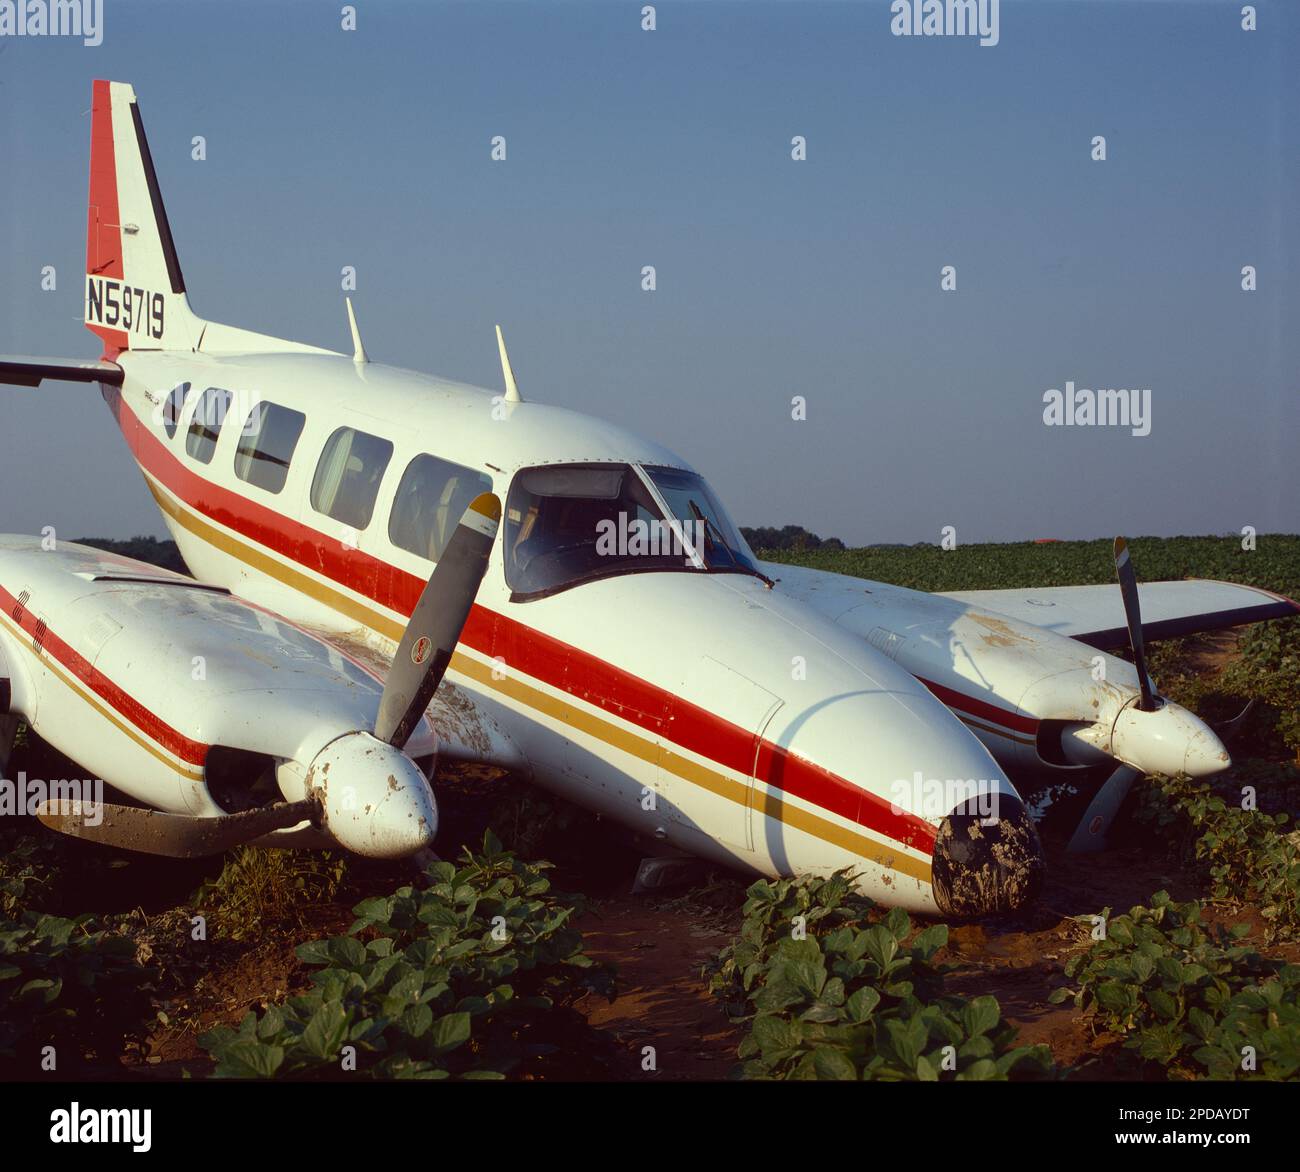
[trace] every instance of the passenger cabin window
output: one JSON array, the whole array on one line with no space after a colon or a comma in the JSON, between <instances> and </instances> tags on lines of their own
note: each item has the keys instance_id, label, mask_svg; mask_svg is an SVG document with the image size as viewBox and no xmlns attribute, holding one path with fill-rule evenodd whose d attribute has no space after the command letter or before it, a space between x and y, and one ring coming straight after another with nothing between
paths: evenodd
<instances>
[{"instance_id":1,"label":"passenger cabin window","mask_svg":"<svg viewBox=\"0 0 1300 1172\"><path fill-rule=\"evenodd\" d=\"M436 562L441 556L464 512L477 496L492 489L492 479L485 474L424 453L413 459L407 467L398 486L389 523L389 538L395 546Z\"/></svg>"},{"instance_id":2,"label":"passenger cabin window","mask_svg":"<svg viewBox=\"0 0 1300 1172\"><path fill-rule=\"evenodd\" d=\"M382 478L392 456L393 446L390 441L347 427L340 427L332 434L324 447L311 487L310 500L314 509L355 530L363 530L369 525Z\"/></svg>"},{"instance_id":3,"label":"passenger cabin window","mask_svg":"<svg viewBox=\"0 0 1300 1172\"><path fill-rule=\"evenodd\" d=\"M263 402L256 405L250 413L241 433L235 459L235 472L240 479L272 493L280 493L286 481L290 463L305 421L303 413L272 403Z\"/></svg>"},{"instance_id":4,"label":"passenger cabin window","mask_svg":"<svg viewBox=\"0 0 1300 1172\"><path fill-rule=\"evenodd\" d=\"M162 420L166 435L170 439L175 436L185 401L191 388L190 382L184 382L173 389L163 404Z\"/></svg>"},{"instance_id":5,"label":"passenger cabin window","mask_svg":"<svg viewBox=\"0 0 1300 1172\"><path fill-rule=\"evenodd\" d=\"M197 404L186 437L186 450L189 456L203 463L211 463L221 428L230 407L232 396L229 391L210 387L204 391Z\"/></svg>"}]
</instances>

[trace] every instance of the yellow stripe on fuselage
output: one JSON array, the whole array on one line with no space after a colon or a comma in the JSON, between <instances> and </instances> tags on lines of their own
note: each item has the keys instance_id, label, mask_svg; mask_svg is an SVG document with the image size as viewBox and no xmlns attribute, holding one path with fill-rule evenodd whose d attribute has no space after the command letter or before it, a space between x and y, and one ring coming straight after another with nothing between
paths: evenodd
<instances>
[{"instance_id":1,"label":"yellow stripe on fuselage","mask_svg":"<svg viewBox=\"0 0 1300 1172\"><path fill-rule=\"evenodd\" d=\"M676 775L687 782L747 808L750 785L700 763L569 702L504 673L458 650L451 660L450 669L526 707L587 734L612 747ZM226 533L191 512L145 473L149 489L163 512L207 544L397 643L404 632L403 624ZM927 884L932 880L929 860L919 859L795 805L776 794L756 791L758 809L767 817L849 851L862 858Z\"/></svg>"}]
</instances>

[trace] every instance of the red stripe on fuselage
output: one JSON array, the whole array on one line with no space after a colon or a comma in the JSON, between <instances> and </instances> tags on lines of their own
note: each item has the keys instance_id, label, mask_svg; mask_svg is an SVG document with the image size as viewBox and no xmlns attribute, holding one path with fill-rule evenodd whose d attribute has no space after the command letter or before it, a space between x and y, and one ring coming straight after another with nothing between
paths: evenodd
<instances>
[{"instance_id":1,"label":"red stripe on fuselage","mask_svg":"<svg viewBox=\"0 0 1300 1172\"><path fill-rule=\"evenodd\" d=\"M919 681L946 705L1001 726L1036 736L1039 721L992 705L918 676Z\"/></svg>"},{"instance_id":2,"label":"red stripe on fuselage","mask_svg":"<svg viewBox=\"0 0 1300 1172\"><path fill-rule=\"evenodd\" d=\"M746 777L754 767L754 734L579 648L476 603L462 632L461 643L490 658L502 657L513 668ZM353 549L271 509L195 474L132 414L115 388L105 392L138 464L169 491L204 516L279 555L406 617L410 615L426 582L365 552ZM923 852L933 850L935 828L915 815L895 811L887 801L765 740L759 746L757 776L763 783Z\"/></svg>"}]
</instances>

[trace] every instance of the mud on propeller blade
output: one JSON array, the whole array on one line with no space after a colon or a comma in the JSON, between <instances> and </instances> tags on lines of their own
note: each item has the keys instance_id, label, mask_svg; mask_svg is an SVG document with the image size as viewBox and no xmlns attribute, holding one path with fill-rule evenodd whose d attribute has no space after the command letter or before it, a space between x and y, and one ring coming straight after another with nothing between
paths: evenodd
<instances>
[{"instance_id":1,"label":"mud on propeller blade","mask_svg":"<svg viewBox=\"0 0 1300 1172\"><path fill-rule=\"evenodd\" d=\"M101 802L92 804L79 801L53 800L43 802L37 810L38 821L51 829L85 841L172 858L194 858L215 855L278 830L293 827L305 821L317 822L321 805L314 797L291 803L280 803L225 816L205 817L171 814L158 810Z\"/></svg>"}]
</instances>

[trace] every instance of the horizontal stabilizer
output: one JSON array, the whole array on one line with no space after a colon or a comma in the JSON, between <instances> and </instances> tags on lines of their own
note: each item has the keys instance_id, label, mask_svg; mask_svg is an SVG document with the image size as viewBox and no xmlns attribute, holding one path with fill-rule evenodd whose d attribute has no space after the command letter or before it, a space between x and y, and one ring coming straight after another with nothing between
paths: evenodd
<instances>
[{"instance_id":1,"label":"horizontal stabilizer","mask_svg":"<svg viewBox=\"0 0 1300 1172\"><path fill-rule=\"evenodd\" d=\"M33 387L37 386L45 379L76 382L98 382L116 386L122 385L124 375L121 367L114 362L26 356L0 355L0 383Z\"/></svg>"}]
</instances>

